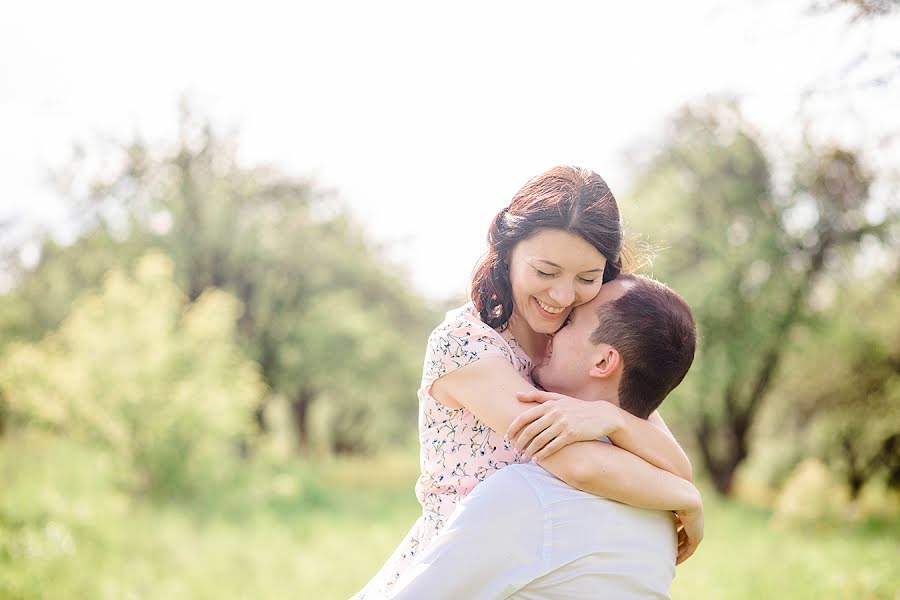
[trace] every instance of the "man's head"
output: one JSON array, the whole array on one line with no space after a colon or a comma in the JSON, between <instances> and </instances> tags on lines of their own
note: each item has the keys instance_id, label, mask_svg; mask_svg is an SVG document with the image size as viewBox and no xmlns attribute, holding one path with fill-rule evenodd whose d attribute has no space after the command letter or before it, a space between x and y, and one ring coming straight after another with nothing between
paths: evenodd
<instances>
[{"instance_id":1,"label":"man's head","mask_svg":"<svg viewBox=\"0 0 900 600\"><path fill-rule=\"evenodd\" d=\"M696 342L696 327L690 307L679 295L665 285L645 276L624 274L602 286L594 300L575 309L568 322L553 338L548 358L532 372L534 380L545 389L586 400L617 400L620 407L642 418L648 417L659 405L668 393L682 381L693 360Z\"/></svg>"}]
</instances>

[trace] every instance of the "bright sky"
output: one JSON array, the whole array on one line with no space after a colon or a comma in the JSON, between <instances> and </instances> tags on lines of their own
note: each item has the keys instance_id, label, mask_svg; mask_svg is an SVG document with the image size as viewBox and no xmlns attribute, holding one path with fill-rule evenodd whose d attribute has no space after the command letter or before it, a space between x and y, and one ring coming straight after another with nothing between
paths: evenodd
<instances>
[{"instance_id":1,"label":"bright sky","mask_svg":"<svg viewBox=\"0 0 900 600\"><path fill-rule=\"evenodd\" d=\"M821 90L804 105L818 136L865 145L888 130L900 131L898 77L885 89L859 86L890 69L900 26L897 16L872 24L849 25L846 11L813 16L804 12L809 2L718 0L619 2L524 1L392 2L134 2L85 0L78 2L22 2L4 10L0 32L0 218L19 217L32 224L59 221L61 204L44 181L47 171L66 164L74 141L90 146L103 139L126 139L137 131L150 140L173 140L178 99L184 92L220 126L239 128L241 156L246 163L272 163L295 175L310 174L339 193L377 240L386 241L394 258L408 267L414 284L433 299L464 293L471 269L481 253L489 220L528 178L556 164L578 164L601 173L621 199L629 185L628 150L653 138L668 115L683 103L724 91L740 95L748 117L770 136L798 136L802 119L797 110L803 88ZM847 69L864 48L870 52L863 65Z\"/></svg>"}]
</instances>

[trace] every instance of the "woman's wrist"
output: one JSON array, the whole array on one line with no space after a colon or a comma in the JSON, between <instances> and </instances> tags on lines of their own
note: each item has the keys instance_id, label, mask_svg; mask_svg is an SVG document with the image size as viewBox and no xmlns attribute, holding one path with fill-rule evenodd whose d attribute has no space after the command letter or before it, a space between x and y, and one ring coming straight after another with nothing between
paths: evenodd
<instances>
[{"instance_id":1,"label":"woman's wrist","mask_svg":"<svg viewBox=\"0 0 900 600\"><path fill-rule=\"evenodd\" d=\"M609 423L609 430L605 435L613 441L613 437L617 434L623 433L628 426L628 417L631 415L613 403L605 401L597 401L598 408L605 412L604 420Z\"/></svg>"},{"instance_id":2,"label":"woman's wrist","mask_svg":"<svg viewBox=\"0 0 900 600\"><path fill-rule=\"evenodd\" d=\"M683 480L685 485L685 495L682 507L675 510L680 513L693 513L702 512L703 508L702 498L698 489L691 483Z\"/></svg>"}]
</instances>

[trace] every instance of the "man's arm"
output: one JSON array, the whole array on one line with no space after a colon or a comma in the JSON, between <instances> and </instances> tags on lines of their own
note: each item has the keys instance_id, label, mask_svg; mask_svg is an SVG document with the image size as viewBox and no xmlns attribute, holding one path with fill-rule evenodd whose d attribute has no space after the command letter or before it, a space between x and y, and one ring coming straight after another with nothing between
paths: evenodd
<instances>
[{"instance_id":1,"label":"man's arm","mask_svg":"<svg viewBox=\"0 0 900 600\"><path fill-rule=\"evenodd\" d=\"M393 587L387 598L391 600L457 600L462 599L489 600L506 598L540 574L543 542L543 512L540 502L527 482L518 474L504 470L478 485L457 507L443 529L414 560Z\"/></svg>"}]
</instances>

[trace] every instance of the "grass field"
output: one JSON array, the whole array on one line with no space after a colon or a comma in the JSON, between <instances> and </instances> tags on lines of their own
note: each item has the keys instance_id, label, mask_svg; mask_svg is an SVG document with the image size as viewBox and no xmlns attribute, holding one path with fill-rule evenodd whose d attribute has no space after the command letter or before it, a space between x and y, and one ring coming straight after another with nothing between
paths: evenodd
<instances>
[{"instance_id":1,"label":"grass field","mask_svg":"<svg viewBox=\"0 0 900 600\"><path fill-rule=\"evenodd\" d=\"M187 503L168 505L130 498L114 490L112 473L102 457L68 445L32 443L0 446L0 600L67 599L263 599L272 598L345 599L365 583L394 548L418 514L412 489L417 467L414 453L382 457L375 462L359 460L327 461L316 464L257 465L244 469L225 490L217 490ZM695 556L679 569L672 590L672 598L753 599L765 598L818 599L900 599L900 522L866 521L850 526L787 531L771 525L769 512L707 496L706 538Z\"/></svg>"}]
</instances>

